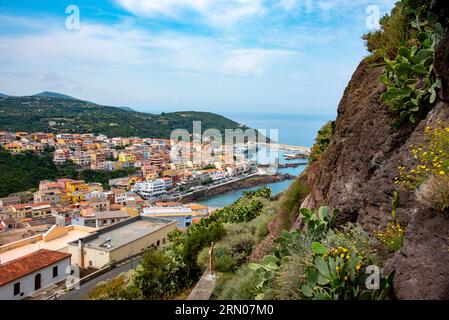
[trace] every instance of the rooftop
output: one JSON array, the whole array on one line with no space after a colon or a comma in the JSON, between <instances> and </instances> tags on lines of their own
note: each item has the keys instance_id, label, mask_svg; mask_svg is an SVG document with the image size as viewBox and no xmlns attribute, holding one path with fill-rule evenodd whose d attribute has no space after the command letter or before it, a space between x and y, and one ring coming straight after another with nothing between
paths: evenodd
<instances>
[{"instance_id":1,"label":"rooftop","mask_svg":"<svg viewBox=\"0 0 449 320\"><path fill-rule=\"evenodd\" d=\"M91 248L104 251L111 251L150 234L171 224L176 224L176 221L162 219L150 218L138 216L139 217L132 218L100 230L93 234L83 239L84 247ZM70 245L78 245L78 241L70 242ZM110 245L108 248L105 244L110 240Z\"/></svg>"},{"instance_id":2,"label":"rooftop","mask_svg":"<svg viewBox=\"0 0 449 320\"><path fill-rule=\"evenodd\" d=\"M95 218L98 219L105 219L124 218L129 218L129 216L126 212L119 210L117 211L112 211L96 212L95 214Z\"/></svg>"},{"instance_id":3,"label":"rooftop","mask_svg":"<svg viewBox=\"0 0 449 320\"><path fill-rule=\"evenodd\" d=\"M86 231L90 228L80 228L72 228L66 233L60 236L50 240L44 241L38 237L34 237L22 240L23 245L18 245L19 241L14 243L7 244L3 246L0 246L0 262L3 263L13 260L36 251L40 249L45 249L57 251L66 248L69 242L70 242L89 235L89 234L96 229L90 229L93 231Z\"/></svg>"},{"instance_id":4,"label":"rooftop","mask_svg":"<svg viewBox=\"0 0 449 320\"><path fill-rule=\"evenodd\" d=\"M0 265L0 286L20 278L26 275L51 265L61 260L71 257L71 254L43 249L37 251L6 263Z\"/></svg>"}]
</instances>

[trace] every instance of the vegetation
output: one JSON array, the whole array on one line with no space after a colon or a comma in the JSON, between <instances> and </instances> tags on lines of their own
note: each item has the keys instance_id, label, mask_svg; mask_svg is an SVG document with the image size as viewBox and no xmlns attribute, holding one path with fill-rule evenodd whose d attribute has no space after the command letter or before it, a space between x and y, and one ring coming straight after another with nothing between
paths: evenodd
<instances>
[{"instance_id":1,"label":"vegetation","mask_svg":"<svg viewBox=\"0 0 449 320\"><path fill-rule=\"evenodd\" d=\"M106 171L95 171L89 170L79 171L74 164L70 161L61 166L56 166L53 162L53 155L49 152L45 152L41 154L30 152L26 152L14 155L5 151L0 151L0 177L2 177L0 184L0 198L10 194L37 188L41 180L53 180L59 178L69 178L86 180L88 182L97 182L102 183L107 189L109 179L127 176L135 170L127 169L110 172Z\"/></svg>"},{"instance_id":2,"label":"vegetation","mask_svg":"<svg viewBox=\"0 0 449 320\"><path fill-rule=\"evenodd\" d=\"M185 231L175 231L169 234L169 242L162 250L151 250L145 253L143 261L136 271L130 272L122 286L127 289L123 291L114 290L114 285L118 280L114 279L101 285L92 292L91 299L125 299L130 296L146 299L169 299L196 283L207 261L207 252L212 241L217 243L216 254L217 262L217 268L224 271L232 271L246 263L255 243L254 239L259 222L258 218L261 214L264 207L271 198L271 189L263 188L258 190L245 193L243 197L230 206L217 210L210 216L191 226ZM105 296L104 291L111 285L112 296Z\"/></svg>"},{"instance_id":3,"label":"vegetation","mask_svg":"<svg viewBox=\"0 0 449 320\"><path fill-rule=\"evenodd\" d=\"M394 179L394 183L410 190L415 189L424 182L428 180L431 175L440 176L445 176L449 174L449 124L439 122L436 127L427 127L424 129L424 133L426 140L424 143L410 146L410 152L414 160L415 160L413 164L401 165L399 167L399 175Z\"/></svg>"},{"instance_id":4,"label":"vegetation","mask_svg":"<svg viewBox=\"0 0 449 320\"><path fill-rule=\"evenodd\" d=\"M441 81L437 76L433 66L433 62L435 50L447 27L448 21L441 17L437 11L433 12L432 9L437 5L439 1L421 0L400 0L390 16L385 16L381 21L382 30L364 36L369 50L373 52L372 61L383 56L386 69L380 80L387 86L387 90L381 97L381 101L390 107L391 111L399 117L397 126L407 121L414 123L419 112L424 112L435 103L438 91L441 87Z\"/></svg>"},{"instance_id":5,"label":"vegetation","mask_svg":"<svg viewBox=\"0 0 449 320\"><path fill-rule=\"evenodd\" d=\"M378 239L392 252L395 252L401 249L403 244L404 231L404 227L399 223L395 221L389 221L386 227L383 231L377 231L375 234Z\"/></svg>"},{"instance_id":6,"label":"vegetation","mask_svg":"<svg viewBox=\"0 0 449 320\"><path fill-rule=\"evenodd\" d=\"M306 184L306 180L305 175L302 175L293 182L286 191L284 191L279 201L279 209L278 216L281 223L281 229L288 229L294 222L298 216L300 207L303 201L309 192L309 190Z\"/></svg>"},{"instance_id":7,"label":"vegetation","mask_svg":"<svg viewBox=\"0 0 449 320\"><path fill-rule=\"evenodd\" d=\"M368 51L373 54L369 58L370 61L376 61L386 56L392 58L396 56L399 47L409 38L408 34L407 21L402 4L398 4L392 11L390 15L386 15L380 19L380 30L368 33L363 36L364 41L365 40Z\"/></svg>"},{"instance_id":8,"label":"vegetation","mask_svg":"<svg viewBox=\"0 0 449 320\"><path fill-rule=\"evenodd\" d=\"M392 203L391 202L392 209L391 214L392 220L388 222L384 230L382 230L375 232L375 235L379 241L385 245L391 252L397 251L402 248L404 235L404 227L400 223L396 221L397 210L400 204L399 197L399 193L396 191L394 191Z\"/></svg>"},{"instance_id":9,"label":"vegetation","mask_svg":"<svg viewBox=\"0 0 449 320\"><path fill-rule=\"evenodd\" d=\"M169 138L172 131L176 129L185 129L192 133L192 121L202 121L202 129L215 128L222 132L226 129L247 128L233 121L222 116L206 112L187 112L165 113L158 115L125 110L115 107L103 106L88 102L72 99L64 99L52 97L0 97L0 130L10 131L45 132L88 133L104 134L110 136L118 136L127 137L134 136L160 138ZM57 125L49 125L53 121Z\"/></svg>"},{"instance_id":10,"label":"vegetation","mask_svg":"<svg viewBox=\"0 0 449 320\"><path fill-rule=\"evenodd\" d=\"M381 264L373 245L374 241L357 225L349 224L339 229L334 229L335 218L339 211L330 212L326 206L314 211L307 209L302 209L301 214L305 229L291 232L283 231L277 240L277 244L273 251L258 262L242 266L232 277L228 275L217 284L218 298L273 299L384 299L389 292L391 281L391 275L381 279L381 286L377 289L368 290L365 283L367 279L366 270L370 264Z\"/></svg>"},{"instance_id":11,"label":"vegetation","mask_svg":"<svg viewBox=\"0 0 449 320\"><path fill-rule=\"evenodd\" d=\"M309 157L309 163L315 162L320 158L331 142L333 136L335 132L335 121L329 121L319 130L313 146L311 150L311 153Z\"/></svg>"},{"instance_id":12,"label":"vegetation","mask_svg":"<svg viewBox=\"0 0 449 320\"><path fill-rule=\"evenodd\" d=\"M438 212L445 212L449 207L449 175L432 175L429 180L424 183L417 189L416 194L418 200L421 204Z\"/></svg>"}]
</instances>

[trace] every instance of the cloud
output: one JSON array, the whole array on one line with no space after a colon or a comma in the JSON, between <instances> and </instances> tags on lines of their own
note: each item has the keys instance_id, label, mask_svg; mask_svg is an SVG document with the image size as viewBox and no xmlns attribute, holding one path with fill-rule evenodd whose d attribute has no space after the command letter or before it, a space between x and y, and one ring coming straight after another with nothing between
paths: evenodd
<instances>
[{"instance_id":1,"label":"cloud","mask_svg":"<svg viewBox=\"0 0 449 320\"><path fill-rule=\"evenodd\" d=\"M124 9L139 17L145 17L154 18L160 16L166 16L173 19L192 19L191 11L198 15L200 22L213 26L217 26L224 27L231 26L246 18L261 16L265 13L265 8L262 0L116 0L117 3Z\"/></svg>"},{"instance_id":2,"label":"cloud","mask_svg":"<svg viewBox=\"0 0 449 320\"><path fill-rule=\"evenodd\" d=\"M236 49L228 52L223 68L225 72L233 75L244 76L255 76L263 74L266 67L273 64L273 61L287 59L294 56L297 58L300 54L296 52L284 50L275 50L253 49Z\"/></svg>"}]
</instances>

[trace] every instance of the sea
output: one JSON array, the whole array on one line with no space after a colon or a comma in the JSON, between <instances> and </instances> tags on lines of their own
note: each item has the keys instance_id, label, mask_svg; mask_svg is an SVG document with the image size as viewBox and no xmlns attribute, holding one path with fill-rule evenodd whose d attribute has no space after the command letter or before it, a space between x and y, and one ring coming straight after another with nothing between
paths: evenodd
<instances>
[{"instance_id":1,"label":"sea","mask_svg":"<svg viewBox=\"0 0 449 320\"><path fill-rule=\"evenodd\" d=\"M317 132L327 121L336 119L336 115L285 114L244 113L223 113L221 114L237 122L256 129L265 129L269 138L270 129L278 129L278 142L281 144L310 147L313 145ZM213 208L220 208L232 203L242 196L244 191L255 190L264 186L259 186L253 188L241 189L221 194L198 202ZM273 194L277 194L283 191L289 187L293 180L286 180L276 183L271 183L263 185L272 189ZM294 168L283 168L279 169L279 173L287 173L297 176L307 167L304 165ZM288 163L299 162L299 160L286 161L280 152L279 157L279 163Z\"/></svg>"}]
</instances>

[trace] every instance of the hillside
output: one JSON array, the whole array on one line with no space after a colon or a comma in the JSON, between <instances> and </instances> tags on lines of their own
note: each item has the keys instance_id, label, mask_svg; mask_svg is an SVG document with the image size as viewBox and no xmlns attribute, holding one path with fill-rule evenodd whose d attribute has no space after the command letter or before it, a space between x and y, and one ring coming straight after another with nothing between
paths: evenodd
<instances>
[{"instance_id":1,"label":"hillside","mask_svg":"<svg viewBox=\"0 0 449 320\"><path fill-rule=\"evenodd\" d=\"M65 99L76 100L80 100L73 97L64 94L53 92L46 91L33 95L35 97L41 97L54 98Z\"/></svg>"},{"instance_id":2,"label":"hillside","mask_svg":"<svg viewBox=\"0 0 449 320\"><path fill-rule=\"evenodd\" d=\"M136 171L131 168L109 172L107 171L78 170L74 164L70 162L62 166L56 166L53 162L53 156L51 152L45 152L41 154L37 154L30 152L14 155L0 149L0 177L3 177L0 181L0 197L5 197L14 193L36 189L41 180L53 180L59 178L66 178L81 179L90 182L97 182L102 183L104 187L108 188L108 181L112 179L127 176Z\"/></svg>"},{"instance_id":3,"label":"hillside","mask_svg":"<svg viewBox=\"0 0 449 320\"><path fill-rule=\"evenodd\" d=\"M216 114L205 112L182 112L155 114L143 113L121 108L100 105L79 100L69 99L64 99L60 97L49 97L48 93L43 96L13 97L0 97L0 130L9 131L32 131L78 133L90 133L105 134L109 136L120 136L124 137L135 136L146 137L169 138L172 130L177 129L185 129L192 133L192 121L202 121L202 129L215 128L222 132L226 129L233 129L241 127L241 125L227 118Z\"/></svg>"}]
</instances>

